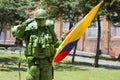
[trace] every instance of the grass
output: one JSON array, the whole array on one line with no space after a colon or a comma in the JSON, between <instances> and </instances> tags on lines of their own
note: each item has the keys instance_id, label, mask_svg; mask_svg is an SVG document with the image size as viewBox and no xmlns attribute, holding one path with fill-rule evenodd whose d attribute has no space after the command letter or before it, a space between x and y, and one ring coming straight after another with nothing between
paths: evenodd
<instances>
[{"instance_id":1,"label":"grass","mask_svg":"<svg viewBox=\"0 0 120 80\"><path fill-rule=\"evenodd\" d=\"M68 60L64 60L64 61L60 63L56 63L54 74L54 80L119 80L120 74L120 69L111 68L105 67L94 68L91 64L86 63L76 62L73 64ZM18 65L19 55L17 54L0 54L0 80L19 80L19 70ZM27 68L27 64L26 64L24 55L22 55L21 73L21 80L25 80L25 77Z\"/></svg>"}]
</instances>

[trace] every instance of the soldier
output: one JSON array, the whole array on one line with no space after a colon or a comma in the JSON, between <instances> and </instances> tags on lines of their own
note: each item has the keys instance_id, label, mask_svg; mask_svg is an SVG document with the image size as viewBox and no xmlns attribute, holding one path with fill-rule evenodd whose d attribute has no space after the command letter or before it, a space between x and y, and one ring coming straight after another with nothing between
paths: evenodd
<instances>
[{"instance_id":1,"label":"soldier","mask_svg":"<svg viewBox=\"0 0 120 80\"><path fill-rule=\"evenodd\" d=\"M41 8L40 9L36 11L34 15L34 19L29 19L24 22L20 25L17 25L19 26L13 28L12 31L14 37L15 35L15 37L25 41L26 45L26 49L25 54L27 60L28 66L27 74L26 79L27 80L52 80L52 69L51 62L54 56L55 52L55 48L57 45L55 44L59 43L57 39L56 35L53 29L54 25L53 21L51 20L47 20L48 16L47 12Z\"/></svg>"}]
</instances>

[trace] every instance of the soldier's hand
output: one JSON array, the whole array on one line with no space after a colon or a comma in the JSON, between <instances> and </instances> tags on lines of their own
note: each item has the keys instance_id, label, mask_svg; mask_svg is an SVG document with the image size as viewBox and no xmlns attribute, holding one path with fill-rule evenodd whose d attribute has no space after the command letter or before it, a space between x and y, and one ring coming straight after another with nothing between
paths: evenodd
<instances>
[{"instance_id":1,"label":"soldier's hand","mask_svg":"<svg viewBox=\"0 0 120 80\"><path fill-rule=\"evenodd\" d=\"M27 25L33 21L34 21L34 18L29 18L31 19L27 19L25 22Z\"/></svg>"}]
</instances>

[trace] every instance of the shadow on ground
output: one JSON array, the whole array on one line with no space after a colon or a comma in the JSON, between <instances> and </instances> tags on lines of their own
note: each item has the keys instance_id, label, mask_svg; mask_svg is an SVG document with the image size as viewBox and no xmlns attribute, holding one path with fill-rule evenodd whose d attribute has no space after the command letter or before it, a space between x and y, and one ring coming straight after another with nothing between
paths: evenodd
<instances>
[{"instance_id":1,"label":"shadow on ground","mask_svg":"<svg viewBox=\"0 0 120 80\"><path fill-rule=\"evenodd\" d=\"M25 60L22 60L21 66L19 70L18 65L19 57L0 57L0 71L9 71L7 72L12 71L20 71L18 70L22 71L26 71L27 69L27 65ZM88 63L76 61L73 63L71 61L67 60L66 61L60 62L55 65L55 70L58 71L65 71L63 70L70 71L78 71L79 70L88 71L89 69L94 67L94 65L90 63ZM119 69L120 71L120 66L115 66L105 65L101 65L98 67L96 68L100 68L103 67L101 68L112 69Z\"/></svg>"},{"instance_id":2,"label":"shadow on ground","mask_svg":"<svg viewBox=\"0 0 120 80\"><path fill-rule=\"evenodd\" d=\"M0 63L3 63L7 65L16 64L17 64L17 63L19 59L18 57L7 57L9 58L5 57L1 57L0 59Z\"/></svg>"},{"instance_id":3,"label":"shadow on ground","mask_svg":"<svg viewBox=\"0 0 120 80\"><path fill-rule=\"evenodd\" d=\"M94 67L94 64L83 62L76 61L73 63L69 61L65 61L67 62L61 63L63 64L75 66L81 66L90 67ZM97 67L95 68L100 68L113 69L119 69L120 71L120 66L116 66L108 65L100 65Z\"/></svg>"},{"instance_id":4,"label":"shadow on ground","mask_svg":"<svg viewBox=\"0 0 120 80\"><path fill-rule=\"evenodd\" d=\"M18 70L22 71L26 71L26 67L25 60L22 60L21 63L21 67L19 69L18 65L19 59L18 57L7 57L9 58L5 57L0 57L0 71L9 71L7 72L12 71L20 71Z\"/></svg>"},{"instance_id":5,"label":"shadow on ground","mask_svg":"<svg viewBox=\"0 0 120 80\"><path fill-rule=\"evenodd\" d=\"M68 61L64 61L66 62L60 62L56 63L55 68L56 71L79 71L77 70L88 71L89 69L90 68L85 68L79 64L80 65L76 64L73 64ZM86 66L87 66L87 65L86 64Z\"/></svg>"},{"instance_id":6,"label":"shadow on ground","mask_svg":"<svg viewBox=\"0 0 120 80\"><path fill-rule=\"evenodd\" d=\"M0 68L0 71L4 71L8 72L13 71L20 71L18 70L22 71L24 71L28 70L24 67L20 68L20 69L17 67L6 67L4 68Z\"/></svg>"}]
</instances>

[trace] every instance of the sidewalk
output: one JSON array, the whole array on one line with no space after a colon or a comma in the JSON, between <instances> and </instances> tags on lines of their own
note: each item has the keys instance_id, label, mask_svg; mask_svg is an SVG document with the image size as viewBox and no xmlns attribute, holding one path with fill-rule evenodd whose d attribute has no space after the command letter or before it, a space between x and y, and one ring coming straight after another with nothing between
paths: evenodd
<instances>
[{"instance_id":1,"label":"sidewalk","mask_svg":"<svg viewBox=\"0 0 120 80\"><path fill-rule=\"evenodd\" d=\"M17 53L17 54L21 53L24 54L25 48L14 47L10 47L7 49L3 48L5 47L0 47L0 53L12 54Z\"/></svg>"},{"instance_id":2,"label":"sidewalk","mask_svg":"<svg viewBox=\"0 0 120 80\"><path fill-rule=\"evenodd\" d=\"M76 51L75 60L76 61L78 61L88 63L92 65L94 64L94 62L95 58L94 58L96 53L93 53L81 51ZM110 59L109 55L105 54L101 54L100 57L101 58L102 58L102 57L107 59L109 59L107 60L104 59L99 59L99 63L98 61L99 66L104 66L114 68L120 69L120 62L119 61L111 60L110 61L109 58ZM68 57L67 55L67 58L72 59L72 53L73 53L72 51Z\"/></svg>"}]
</instances>

